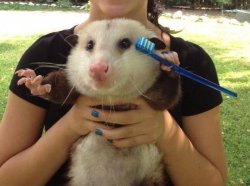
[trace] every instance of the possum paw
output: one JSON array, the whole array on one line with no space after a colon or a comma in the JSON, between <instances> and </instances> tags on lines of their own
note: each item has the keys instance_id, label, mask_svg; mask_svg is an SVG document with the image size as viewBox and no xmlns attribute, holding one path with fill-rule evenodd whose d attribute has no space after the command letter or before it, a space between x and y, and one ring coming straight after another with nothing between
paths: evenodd
<instances>
[{"instance_id":1,"label":"possum paw","mask_svg":"<svg viewBox=\"0 0 250 186\"><path fill-rule=\"evenodd\" d=\"M164 58L175 65L179 66L180 64L179 57L178 59L178 54L176 52L172 51L165 51L161 52L163 58ZM165 66L166 65L161 65L161 69L164 71L171 71L171 67Z\"/></svg>"},{"instance_id":2,"label":"possum paw","mask_svg":"<svg viewBox=\"0 0 250 186\"><path fill-rule=\"evenodd\" d=\"M36 75L35 71L30 69L21 69L17 71L16 72L15 74L22 78L17 82L18 85L22 85L24 84L30 91L32 95L34 95L39 96L44 95L50 92L51 90L51 86L50 84L46 84L42 85L42 80L43 82L44 77L40 75Z\"/></svg>"}]
</instances>

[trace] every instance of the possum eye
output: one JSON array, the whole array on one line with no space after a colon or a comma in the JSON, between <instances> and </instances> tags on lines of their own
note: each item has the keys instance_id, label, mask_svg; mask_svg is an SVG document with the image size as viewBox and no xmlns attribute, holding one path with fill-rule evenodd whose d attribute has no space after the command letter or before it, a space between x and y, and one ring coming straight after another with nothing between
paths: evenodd
<instances>
[{"instance_id":1,"label":"possum eye","mask_svg":"<svg viewBox=\"0 0 250 186\"><path fill-rule=\"evenodd\" d=\"M118 46L119 48L124 50L130 48L130 47L132 44L133 43L129 40L131 39L125 38L121 40L120 40L118 44Z\"/></svg>"},{"instance_id":2,"label":"possum eye","mask_svg":"<svg viewBox=\"0 0 250 186\"><path fill-rule=\"evenodd\" d=\"M90 51L94 48L94 42L95 41L91 40L87 43L86 48L87 49L85 50Z\"/></svg>"}]
</instances>

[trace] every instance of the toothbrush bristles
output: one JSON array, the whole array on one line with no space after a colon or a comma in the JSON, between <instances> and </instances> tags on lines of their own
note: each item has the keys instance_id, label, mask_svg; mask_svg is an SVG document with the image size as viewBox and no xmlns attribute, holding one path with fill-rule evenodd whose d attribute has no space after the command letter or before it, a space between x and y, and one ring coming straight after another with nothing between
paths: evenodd
<instances>
[{"instance_id":1,"label":"toothbrush bristles","mask_svg":"<svg viewBox=\"0 0 250 186\"><path fill-rule=\"evenodd\" d=\"M143 37L141 37L137 40L136 44L136 48L140 50L145 50L150 53L154 52L155 46L155 44L149 40Z\"/></svg>"}]
</instances>

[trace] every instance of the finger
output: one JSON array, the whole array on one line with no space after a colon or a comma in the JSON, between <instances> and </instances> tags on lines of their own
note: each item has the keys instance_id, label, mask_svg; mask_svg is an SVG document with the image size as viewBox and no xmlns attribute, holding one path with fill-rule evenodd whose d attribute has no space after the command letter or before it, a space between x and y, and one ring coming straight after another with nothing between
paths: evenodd
<instances>
[{"instance_id":1,"label":"finger","mask_svg":"<svg viewBox=\"0 0 250 186\"><path fill-rule=\"evenodd\" d=\"M119 112L111 111L112 112L106 111L101 111L99 117L98 117L100 121L104 121L108 123L121 124L121 125L134 124L143 121L145 118L142 117L142 110L132 110L130 111L123 111Z\"/></svg>"},{"instance_id":2,"label":"finger","mask_svg":"<svg viewBox=\"0 0 250 186\"><path fill-rule=\"evenodd\" d=\"M23 69L19 69L21 70L18 70L15 72L16 76L17 74L20 78L25 70Z\"/></svg>"},{"instance_id":3,"label":"finger","mask_svg":"<svg viewBox=\"0 0 250 186\"><path fill-rule=\"evenodd\" d=\"M117 140L110 140L115 147L120 148L127 148L136 146L144 144L152 144L156 143L156 140L150 136L148 135L139 135L141 136L137 136L129 138Z\"/></svg>"},{"instance_id":4,"label":"finger","mask_svg":"<svg viewBox=\"0 0 250 186\"><path fill-rule=\"evenodd\" d=\"M171 54L171 51L164 51L160 54L162 54L164 59L165 59L171 63L175 64L174 63L174 61L172 60L174 60ZM162 64L161 67L161 68L163 71L167 71L167 72L171 71L171 66L167 66Z\"/></svg>"},{"instance_id":5,"label":"finger","mask_svg":"<svg viewBox=\"0 0 250 186\"><path fill-rule=\"evenodd\" d=\"M33 86L31 82L31 79L30 78L26 78L25 86L29 89L32 90Z\"/></svg>"},{"instance_id":6,"label":"finger","mask_svg":"<svg viewBox=\"0 0 250 186\"><path fill-rule=\"evenodd\" d=\"M116 105L125 105L130 104L132 105L134 101L136 105L136 100L134 100L123 98L119 100L119 99L114 100L98 98L91 97L79 96L81 97L77 99L81 100L80 99L86 103L86 105L92 106L93 107L98 105L100 106L111 105L109 106Z\"/></svg>"},{"instance_id":7,"label":"finger","mask_svg":"<svg viewBox=\"0 0 250 186\"><path fill-rule=\"evenodd\" d=\"M108 125L104 124L89 120L86 120L86 121L89 125L89 129L97 135L103 136L103 132L104 133L103 131L106 131L110 130L110 127Z\"/></svg>"},{"instance_id":8,"label":"finger","mask_svg":"<svg viewBox=\"0 0 250 186\"><path fill-rule=\"evenodd\" d=\"M31 82L33 85L41 85L43 78L43 76L39 75L37 76L35 76Z\"/></svg>"},{"instance_id":9,"label":"finger","mask_svg":"<svg viewBox=\"0 0 250 186\"><path fill-rule=\"evenodd\" d=\"M25 85L30 91L32 95L38 95L37 90L36 92L36 88L34 88L31 82L31 79L29 78L20 78L22 79L18 80L17 85L20 85L25 84Z\"/></svg>"},{"instance_id":10,"label":"finger","mask_svg":"<svg viewBox=\"0 0 250 186\"><path fill-rule=\"evenodd\" d=\"M37 95L41 95L41 96L46 94L50 92L51 90L51 85L49 84L45 84L47 85L40 85L35 89L37 94Z\"/></svg>"},{"instance_id":11,"label":"finger","mask_svg":"<svg viewBox=\"0 0 250 186\"><path fill-rule=\"evenodd\" d=\"M176 52L172 51L165 51L160 54L162 54L164 58L175 65L179 65L180 64L179 60L178 55ZM171 71L171 65L170 67L165 65L161 65L161 69L165 71Z\"/></svg>"},{"instance_id":12,"label":"finger","mask_svg":"<svg viewBox=\"0 0 250 186\"><path fill-rule=\"evenodd\" d=\"M45 95L45 94L50 92L51 90L51 85L49 84L41 85L43 78L43 76L39 75L35 77L31 82L32 85L34 89L33 88L34 93L35 91L37 95Z\"/></svg>"},{"instance_id":13,"label":"finger","mask_svg":"<svg viewBox=\"0 0 250 186\"><path fill-rule=\"evenodd\" d=\"M112 111L96 109L91 110L91 118L89 119L93 119L96 121L103 121L109 123L125 125L129 125L139 123L151 117L155 112L150 110L146 108L142 108L142 109L131 110L125 111Z\"/></svg>"},{"instance_id":14,"label":"finger","mask_svg":"<svg viewBox=\"0 0 250 186\"><path fill-rule=\"evenodd\" d=\"M91 104L95 104L100 105L100 102L96 102L95 99L92 103L92 100L86 97L82 96L79 97L75 105L79 110L82 110L83 105L87 106L87 108L84 107L85 111L83 114L85 118L87 118L94 121L111 123L118 124L132 124L140 122L147 119L148 118L152 117L155 113L155 111L146 103L144 99L140 98L133 101L132 104L137 104L137 109L125 111L104 110L103 110L99 108L92 108Z\"/></svg>"},{"instance_id":15,"label":"finger","mask_svg":"<svg viewBox=\"0 0 250 186\"><path fill-rule=\"evenodd\" d=\"M83 105L86 103L81 104L77 103L79 104L75 104L75 105L78 109L80 113L78 114L81 114L83 117L84 118L87 120L95 122L100 122L98 123L104 122L101 118L100 120L100 115L102 114L100 110L94 109L88 106L89 105ZM82 112L80 111L84 110L84 112Z\"/></svg>"},{"instance_id":16,"label":"finger","mask_svg":"<svg viewBox=\"0 0 250 186\"><path fill-rule=\"evenodd\" d=\"M27 79L28 78L22 78L18 80L17 85L22 85L26 83Z\"/></svg>"},{"instance_id":17,"label":"finger","mask_svg":"<svg viewBox=\"0 0 250 186\"><path fill-rule=\"evenodd\" d=\"M179 66L180 64L179 58L177 53L173 51L171 54L173 58L174 64Z\"/></svg>"},{"instance_id":18,"label":"finger","mask_svg":"<svg viewBox=\"0 0 250 186\"><path fill-rule=\"evenodd\" d=\"M36 74L34 70L28 69L24 69L26 70L23 69L16 71L15 75L16 73L19 77L23 76L26 77L35 78L36 76Z\"/></svg>"},{"instance_id":19,"label":"finger","mask_svg":"<svg viewBox=\"0 0 250 186\"><path fill-rule=\"evenodd\" d=\"M23 76L29 77L33 79L34 77L35 79L36 75L35 71L30 69L26 69L23 73Z\"/></svg>"},{"instance_id":20,"label":"finger","mask_svg":"<svg viewBox=\"0 0 250 186\"><path fill-rule=\"evenodd\" d=\"M152 109L146 101L142 98L138 98L129 103L133 104L131 105L136 105L136 108L134 109L129 110L125 111L114 111L112 112L104 110L102 114L106 116L106 119L108 115L108 122L113 123L128 124L132 124L140 122L147 119L151 117L155 114L156 111Z\"/></svg>"},{"instance_id":21,"label":"finger","mask_svg":"<svg viewBox=\"0 0 250 186\"><path fill-rule=\"evenodd\" d=\"M103 130L102 133L104 134L102 134L105 138L110 139L116 140L117 139L122 139L129 138L137 136L142 135L153 133L153 131L156 131L157 127L157 125L150 123L138 123L136 124L123 126L123 127L111 129L109 130Z\"/></svg>"},{"instance_id":22,"label":"finger","mask_svg":"<svg viewBox=\"0 0 250 186\"><path fill-rule=\"evenodd\" d=\"M164 51L162 52L161 53L162 57L169 61L170 62L174 64L175 64L173 55L173 51Z\"/></svg>"},{"instance_id":23,"label":"finger","mask_svg":"<svg viewBox=\"0 0 250 186\"><path fill-rule=\"evenodd\" d=\"M38 90L37 92L38 86L33 84L32 85L32 81L30 78L26 80L25 85L30 91L32 95L37 95L35 96L39 95Z\"/></svg>"},{"instance_id":24,"label":"finger","mask_svg":"<svg viewBox=\"0 0 250 186\"><path fill-rule=\"evenodd\" d=\"M88 107L83 114L84 118L97 122L102 123L110 123L108 124L112 123L117 124L117 122L115 121L119 121L120 122L119 124L124 120L112 120L111 117L110 119L111 115L114 117L111 113L108 114L103 111L99 109L94 109L90 107Z\"/></svg>"}]
</instances>

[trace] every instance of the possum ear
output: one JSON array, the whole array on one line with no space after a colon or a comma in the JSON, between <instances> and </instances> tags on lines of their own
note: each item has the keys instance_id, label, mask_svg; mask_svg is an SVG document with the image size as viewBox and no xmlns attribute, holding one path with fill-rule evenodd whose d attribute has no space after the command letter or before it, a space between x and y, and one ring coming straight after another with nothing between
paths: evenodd
<instances>
[{"instance_id":1,"label":"possum ear","mask_svg":"<svg viewBox=\"0 0 250 186\"><path fill-rule=\"evenodd\" d=\"M65 38L65 42L67 43L72 47L74 47L78 42L78 36L79 35L74 34L70 35Z\"/></svg>"},{"instance_id":2,"label":"possum ear","mask_svg":"<svg viewBox=\"0 0 250 186\"><path fill-rule=\"evenodd\" d=\"M155 44L155 49L158 50L162 50L166 48L166 46L164 42L158 38L157 37L153 37L148 39Z\"/></svg>"}]
</instances>

